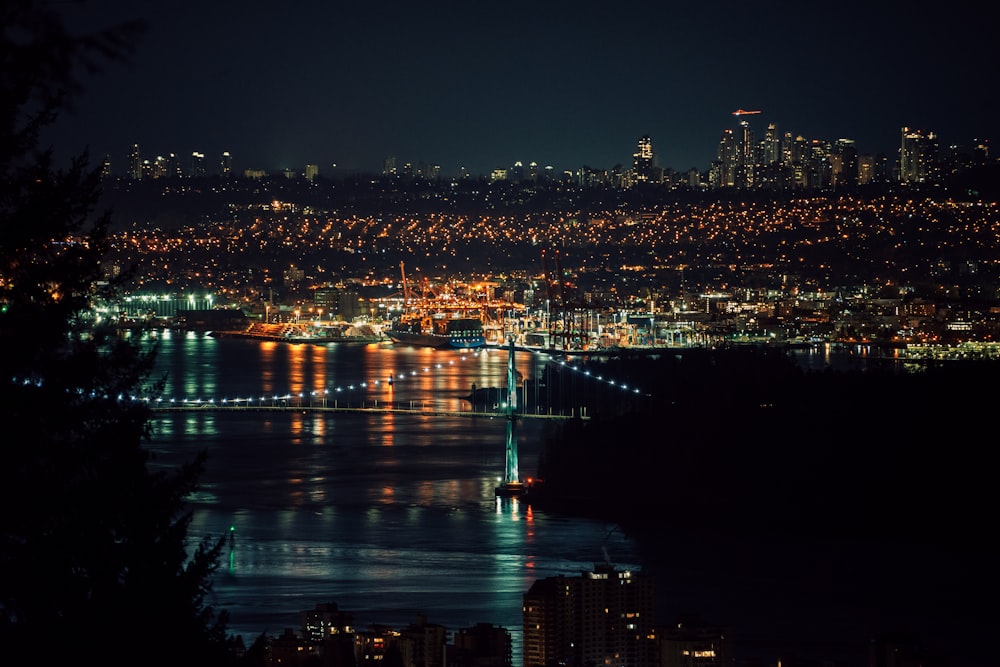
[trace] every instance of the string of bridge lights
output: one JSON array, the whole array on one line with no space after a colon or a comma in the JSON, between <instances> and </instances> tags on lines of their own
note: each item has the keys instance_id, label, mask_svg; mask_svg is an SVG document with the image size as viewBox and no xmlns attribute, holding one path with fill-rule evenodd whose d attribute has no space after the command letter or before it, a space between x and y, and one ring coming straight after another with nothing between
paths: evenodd
<instances>
[{"instance_id":1,"label":"string of bridge lights","mask_svg":"<svg viewBox=\"0 0 1000 667\"><path fill-rule=\"evenodd\" d=\"M129 395L118 395L118 400L140 401L155 407L185 406L189 407L210 406L236 407L245 406L278 407L280 402L298 401L297 407L307 407L304 401L314 402L318 400L326 401L343 396L351 397L352 392L381 389L386 386L393 387L397 384L419 376L429 374L455 364L456 360L452 359L446 363L438 363L415 370L390 373L387 377L306 392L225 398L156 397ZM590 369L580 364L574 364L565 358L557 359L553 357L553 362L562 369L580 374L587 378L624 392L640 395L641 391L637 388L611 378L593 374ZM42 380L35 378L13 378L14 384L41 386ZM551 357L550 353L530 351L531 353ZM469 355L462 355L458 361L465 361ZM479 356L477 351L473 356Z\"/></svg>"}]
</instances>

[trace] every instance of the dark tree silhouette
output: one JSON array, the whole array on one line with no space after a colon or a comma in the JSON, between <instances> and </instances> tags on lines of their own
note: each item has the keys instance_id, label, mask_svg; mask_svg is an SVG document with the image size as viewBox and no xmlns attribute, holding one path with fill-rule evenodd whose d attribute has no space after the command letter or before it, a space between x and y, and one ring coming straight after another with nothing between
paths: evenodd
<instances>
[{"instance_id":1,"label":"dark tree silhouette","mask_svg":"<svg viewBox=\"0 0 1000 667\"><path fill-rule=\"evenodd\" d=\"M148 383L152 357L91 316L94 299L119 286L103 281L101 266L111 214L94 212L100 193L99 174L84 155L58 167L51 149L41 145L42 133L73 100L82 79L103 64L127 57L143 26L129 23L79 37L71 34L49 2L0 1L0 401L5 432L0 449L0 507L0 645L21 655L34 655L45 665L96 659L105 664L222 664L230 658L225 615L205 603L223 541L188 544L189 512L184 501L196 487L205 454L174 471L154 471L149 464L150 413L136 394Z\"/></svg>"}]
</instances>

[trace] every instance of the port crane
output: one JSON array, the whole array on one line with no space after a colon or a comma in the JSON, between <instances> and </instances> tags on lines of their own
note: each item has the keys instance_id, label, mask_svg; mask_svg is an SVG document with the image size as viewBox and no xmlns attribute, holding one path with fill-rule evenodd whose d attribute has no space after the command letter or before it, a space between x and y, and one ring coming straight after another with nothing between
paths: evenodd
<instances>
[{"instance_id":1,"label":"port crane","mask_svg":"<svg viewBox=\"0 0 1000 667\"><path fill-rule=\"evenodd\" d=\"M560 347L566 350L566 324L565 320L566 304L564 289L562 268L558 249L554 250L555 268L555 276L551 273L546 261L546 250L544 247L541 252L542 272L546 285L546 290L549 306L549 314L547 318L547 332L551 343L553 338L558 337L560 341ZM560 321L561 326L555 327L556 321Z\"/></svg>"}]
</instances>

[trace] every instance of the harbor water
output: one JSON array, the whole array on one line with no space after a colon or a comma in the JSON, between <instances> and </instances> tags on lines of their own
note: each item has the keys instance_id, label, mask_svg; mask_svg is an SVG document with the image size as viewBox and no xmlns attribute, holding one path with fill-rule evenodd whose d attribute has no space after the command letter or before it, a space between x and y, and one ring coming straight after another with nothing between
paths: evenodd
<instances>
[{"instance_id":1,"label":"harbor water","mask_svg":"<svg viewBox=\"0 0 1000 667\"><path fill-rule=\"evenodd\" d=\"M210 603L230 613L229 630L249 644L257 637L299 628L299 612L330 601L352 614L359 629L381 624L402 628L422 617L453 632L480 623L499 625L512 632L515 666L521 666L521 598L536 579L557 575L576 576L606 560L623 569L642 570L656 576L657 622L668 626L681 616L728 628L739 659L775 662L782 656L820 657L846 665L867 666L869 642L876 633L905 629L951 655L951 667L975 665L994 614L982 614L979 605L995 594L996 580L983 581L982 572L994 572L985 555L952 548L858 542L775 540L760 542L709 536L678 507L643 536L625 535L613 523L545 514L517 499L496 499L493 489L504 471L506 421L501 415L464 417L430 413L468 410L471 389L506 385L507 350L439 350L382 343L295 344L213 337L204 333L164 331L151 334L159 346L155 377L164 377L164 401L191 399L294 406L392 404L424 409L425 414L253 410L156 412L150 444L157 466L174 466L205 450L209 456L198 493L192 499L191 539L233 537L213 582ZM524 418L516 426L522 479L532 474L552 420ZM529 353L515 355L519 379L537 378L546 359ZM839 360L826 351L801 353L809 367L858 362L855 351Z\"/></svg>"}]
</instances>

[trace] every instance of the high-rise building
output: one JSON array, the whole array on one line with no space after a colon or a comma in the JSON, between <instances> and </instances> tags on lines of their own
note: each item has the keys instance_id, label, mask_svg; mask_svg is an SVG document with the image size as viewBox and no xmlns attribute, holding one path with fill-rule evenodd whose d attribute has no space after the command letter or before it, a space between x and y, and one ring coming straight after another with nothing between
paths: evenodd
<instances>
[{"instance_id":1,"label":"high-rise building","mask_svg":"<svg viewBox=\"0 0 1000 667\"><path fill-rule=\"evenodd\" d=\"M198 178L206 175L205 159L205 155L200 152L196 151L192 153L189 174L190 178Z\"/></svg>"},{"instance_id":2,"label":"high-rise building","mask_svg":"<svg viewBox=\"0 0 1000 667\"><path fill-rule=\"evenodd\" d=\"M229 151L223 151L220 161L220 173L223 177L227 177L231 175L233 166L232 163L232 157Z\"/></svg>"},{"instance_id":3,"label":"high-rise building","mask_svg":"<svg viewBox=\"0 0 1000 667\"><path fill-rule=\"evenodd\" d=\"M560 664L650 667L655 664L654 615L654 590L652 577L626 570L620 571L610 564L596 564L593 572L581 572L580 577L570 578L562 575L535 581L523 598L523 649L524 667L540 667L551 664Z\"/></svg>"},{"instance_id":4,"label":"high-rise building","mask_svg":"<svg viewBox=\"0 0 1000 667\"><path fill-rule=\"evenodd\" d=\"M782 137L780 144L780 162L784 165L790 165L793 161L793 149L794 141L791 132L785 132Z\"/></svg>"},{"instance_id":5,"label":"high-rise building","mask_svg":"<svg viewBox=\"0 0 1000 667\"><path fill-rule=\"evenodd\" d=\"M448 647L446 664L450 667L512 667L512 639L510 631L500 626L494 626L488 623L479 623L474 626L460 629L455 633L452 645Z\"/></svg>"},{"instance_id":6,"label":"high-rise building","mask_svg":"<svg viewBox=\"0 0 1000 667\"><path fill-rule=\"evenodd\" d=\"M738 155L736 140L734 133L731 129L725 129L720 139L717 152L718 172L718 180L717 187L726 188L735 186Z\"/></svg>"},{"instance_id":7,"label":"high-rise building","mask_svg":"<svg viewBox=\"0 0 1000 667\"><path fill-rule=\"evenodd\" d=\"M399 631L399 646L403 660L403 664L412 667L443 667L448 637L447 629L442 625L428 622L426 617L422 614L417 617L416 621Z\"/></svg>"},{"instance_id":8,"label":"high-rise building","mask_svg":"<svg viewBox=\"0 0 1000 667\"><path fill-rule=\"evenodd\" d=\"M171 176L170 171L170 164L168 158L159 154L154 160L152 177L157 179Z\"/></svg>"},{"instance_id":9,"label":"high-rise building","mask_svg":"<svg viewBox=\"0 0 1000 667\"><path fill-rule=\"evenodd\" d=\"M305 170L304 174L306 180L312 182L317 177L319 172L319 168L317 164L305 164Z\"/></svg>"},{"instance_id":10,"label":"high-rise building","mask_svg":"<svg viewBox=\"0 0 1000 667\"><path fill-rule=\"evenodd\" d=\"M837 159L839 168L834 171L832 184L836 187L852 187L858 184L859 171L858 154L854 140L841 138L835 142L833 154Z\"/></svg>"},{"instance_id":11,"label":"high-rise building","mask_svg":"<svg viewBox=\"0 0 1000 667\"><path fill-rule=\"evenodd\" d=\"M656 630L657 653L659 660L659 667L728 667L733 664L732 640L724 628L699 624L690 624L682 622L673 627Z\"/></svg>"},{"instance_id":12,"label":"high-rise building","mask_svg":"<svg viewBox=\"0 0 1000 667\"><path fill-rule=\"evenodd\" d=\"M647 134L638 139L636 152L633 155L633 178L635 183L645 183L653 180L654 155L651 139Z\"/></svg>"},{"instance_id":13,"label":"high-rise building","mask_svg":"<svg viewBox=\"0 0 1000 667\"><path fill-rule=\"evenodd\" d=\"M510 180L517 182L524 180L524 167L522 161L516 161L513 167L509 172L510 176Z\"/></svg>"},{"instance_id":14,"label":"high-rise building","mask_svg":"<svg viewBox=\"0 0 1000 667\"><path fill-rule=\"evenodd\" d=\"M183 177L183 174L181 162L175 153L170 153L167 157L166 164L167 173L169 177Z\"/></svg>"},{"instance_id":15,"label":"high-rise building","mask_svg":"<svg viewBox=\"0 0 1000 667\"><path fill-rule=\"evenodd\" d=\"M142 176L142 162L138 144L133 144L130 151L128 159L128 177L134 180L141 180Z\"/></svg>"},{"instance_id":16,"label":"high-rise building","mask_svg":"<svg viewBox=\"0 0 1000 667\"><path fill-rule=\"evenodd\" d=\"M336 635L354 635L353 614L340 610L336 603L319 603L311 610L303 610L299 612L302 633L303 637L314 642L319 642Z\"/></svg>"},{"instance_id":17,"label":"high-rise building","mask_svg":"<svg viewBox=\"0 0 1000 667\"><path fill-rule=\"evenodd\" d=\"M931 182L936 178L938 144L936 135L932 132L907 127L903 127L901 133L901 144L899 162L899 181L903 183L916 184Z\"/></svg>"},{"instance_id":18,"label":"high-rise building","mask_svg":"<svg viewBox=\"0 0 1000 667\"><path fill-rule=\"evenodd\" d=\"M741 189L749 189L754 186L755 178L755 141L753 129L748 121L744 120L739 122L740 128L740 134L738 142L735 185Z\"/></svg>"},{"instance_id":19,"label":"high-rise building","mask_svg":"<svg viewBox=\"0 0 1000 667\"><path fill-rule=\"evenodd\" d=\"M830 159L832 149L829 141L818 139L810 140L804 163L804 175L806 188L819 188L828 187L833 184L833 169Z\"/></svg>"},{"instance_id":20,"label":"high-rise building","mask_svg":"<svg viewBox=\"0 0 1000 667\"><path fill-rule=\"evenodd\" d=\"M770 123L766 130L764 139L761 146L761 155L760 162L765 165L770 165L781 162L782 155L781 146L781 140L778 134L777 125L774 123Z\"/></svg>"},{"instance_id":21,"label":"high-rise building","mask_svg":"<svg viewBox=\"0 0 1000 667\"><path fill-rule=\"evenodd\" d=\"M866 185L875 181L875 156L868 154L858 156L858 183L861 185Z\"/></svg>"}]
</instances>

